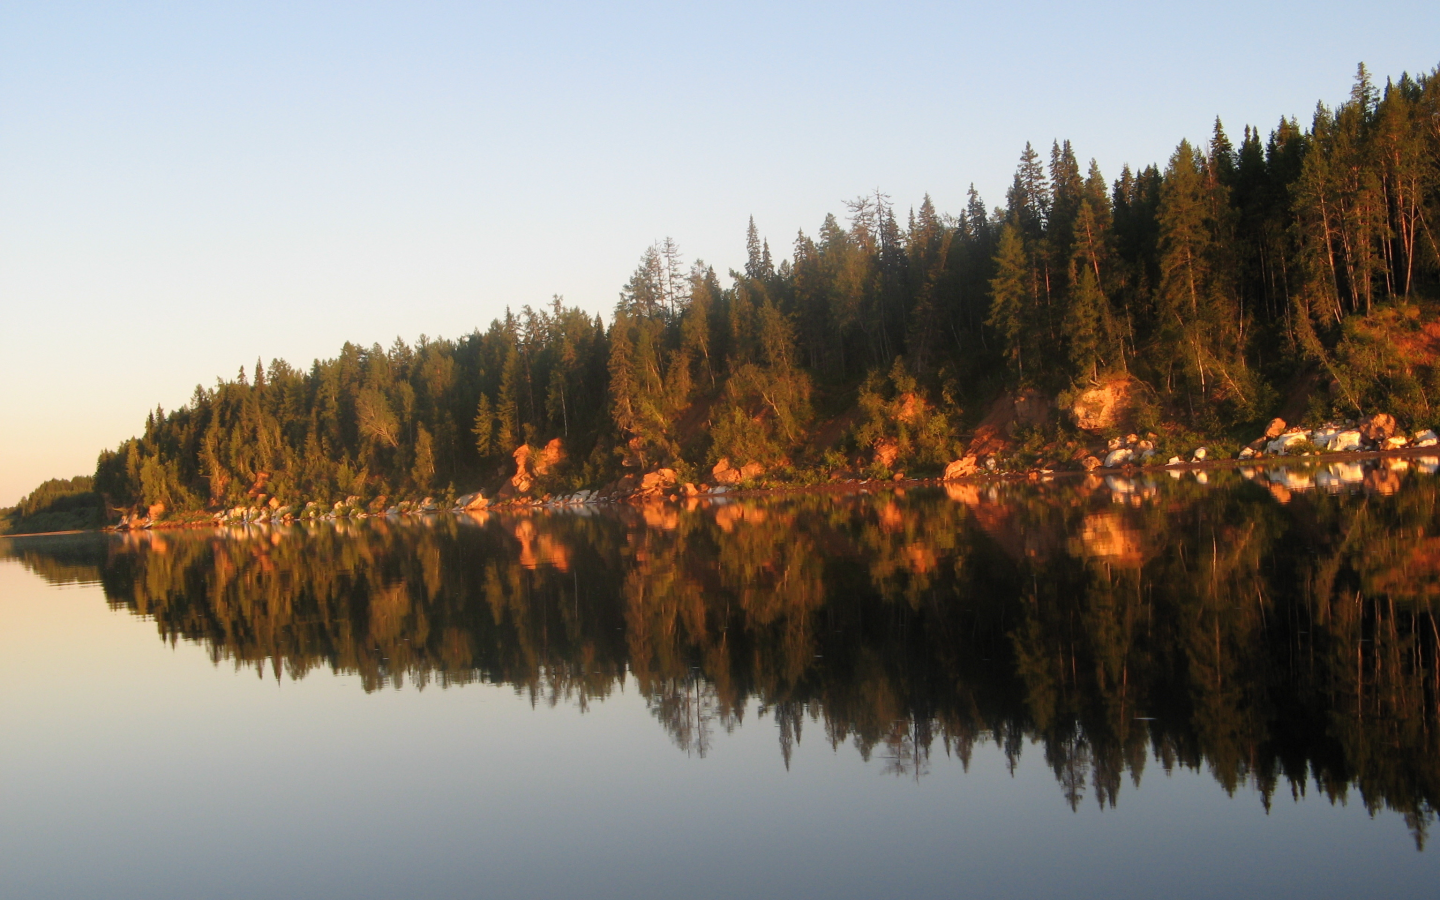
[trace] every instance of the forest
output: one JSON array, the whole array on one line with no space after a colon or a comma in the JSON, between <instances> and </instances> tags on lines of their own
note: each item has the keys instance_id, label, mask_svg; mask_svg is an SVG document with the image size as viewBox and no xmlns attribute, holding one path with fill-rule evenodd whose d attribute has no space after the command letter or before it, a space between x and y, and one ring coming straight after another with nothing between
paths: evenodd
<instances>
[{"instance_id":1,"label":"forest","mask_svg":"<svg viewBox=\"0 0 1440 900\"><path fill-rule=\"evenodd\" d=\"M1086 390L1119 385L1131 402L1123 428L1222 440L1287 409L1307 421L1387 411L1407 427L1434 426L1440 386L1440 70L1376 83L1362 64L1347 98L1334 107L1319 103L1308 125L1283 117L1267 135L1249 125L1233 141L1217 118L1207 145L1182 141L1163 166L1126 167L1111 181L1062 139L1045 155L1027 144L1001 207L990 208L972 188L964 210L942 214L927 197L907 211L880 192L858 198L778 253L750 222L743 270L720 274L667 240L644 251L607 321L555 298L548 308L525 307L463 337L366 347L351 344L304 370L277 359L195 392L184 407L150 413L141 435L99 455L92 488L113 512L161 503L170 511L228 507L263 492L288 502L356 497L368 502L495 489L514 469L514 451L561 439L565 459L536 491L592 487L664 465L699 484L718 461L755 465L768 483L938 472L959 455L998 398L1039 395L1054 413L1009 434L1064 468L1089 439L1064 412Z\"/></svg>"}]
</instances>

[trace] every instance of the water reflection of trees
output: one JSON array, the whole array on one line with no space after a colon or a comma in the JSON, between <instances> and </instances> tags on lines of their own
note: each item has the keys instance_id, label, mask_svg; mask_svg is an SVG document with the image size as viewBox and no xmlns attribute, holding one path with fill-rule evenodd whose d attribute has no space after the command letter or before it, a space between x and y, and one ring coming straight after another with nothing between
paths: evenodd
<instances>
[{"instance_id":1,"label":"water reflection of trees","mask_svg":"<svg viewBox=\"0 0 1440 900\"><path fill-rule=\"evenodd\" d=\"M977 742L994 741L1014 763L1027 739L1039 742L1068 803L1114 804L1126 780L1139 784L1147 762L1208 770L1228 792L1252 784L1268 805L1280 788L1399 811L1422 843L1440 795L1440 636L1434 614L1440 564L1437 484L1411 474L1400 492L1294 493L1281 506L1269 490L1231 475L1228 484L1109 484L1105 482L794 499L575 515L433 520L401 527L382 521L245 533L127 535L88 562L113 604L153 617L165 639L201 641L216 661L297 678L316 668L359 674L366 688L482 680L512 685L536 702L589 704L632 678L658 720L682 749L704 756L718 732L735 729L747 714L775 720L786 766L809 720L834 747L846 742L899 776L921 778L937 749L967 765ZM85 580L73 546L52 554L29 542L8 551L48 578Z\"/></svg>"}]
</instances>

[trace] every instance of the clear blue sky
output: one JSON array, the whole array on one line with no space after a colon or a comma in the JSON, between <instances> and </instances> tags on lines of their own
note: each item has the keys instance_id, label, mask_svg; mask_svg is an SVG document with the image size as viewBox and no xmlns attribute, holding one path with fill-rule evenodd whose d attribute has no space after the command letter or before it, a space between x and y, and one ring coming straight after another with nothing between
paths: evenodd
<instances>
[{"instance_id":1,"label":"clear blue sky","mask_svg":"<svg viewBox=\"0 0 1440 900\"><path fill-rule=\"evenodd\" d=\"M136 433L157 403L168 409L261 356L306 365L350 340L366 344L470 332L510 307L547 303L553 295L606 314L644 247L666 235L722 271L739 264L749 215L779 253L850 198L881 187L903 211L929 191L941 211L959 211L972 180L990 205L1000 203L1022 145L1068 138L1112 180L1124 163L1163 162L1181 138L1206 139L1217 114L1235 137L1248 122L1268 130L1285 114L1308 121L1317 100L1342 100L1362 59L1380 79L1440 64L1440 3L1401 0L1374 14L1352 4L960 3L627 4L269 3L0 3L0 506L12 503L43 478L92 472L96 452Z\"/></svg>"}]
</instances>

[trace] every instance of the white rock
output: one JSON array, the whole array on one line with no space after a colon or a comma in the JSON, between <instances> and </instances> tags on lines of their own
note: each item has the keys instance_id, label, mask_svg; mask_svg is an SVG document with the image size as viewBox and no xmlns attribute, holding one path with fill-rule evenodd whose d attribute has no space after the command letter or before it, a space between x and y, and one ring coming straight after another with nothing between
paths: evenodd
<instances>
[{"instance_id":1,"label":"white rock","mask_svg":"<svg viewBox=\"0 0 1440 900\"><path fill-rule=\"evenodd\" d=\"M1355 429L1333 433L1324 449L1333 453L1358 451L1361 447L1361 433Z\"/></svg>"},{"instance_id":2,"label":"white rock","mask_svg":"<svg viewBox=\"0 0 1440 900\"><path fill-rule=\"evenodd\" d=\"M1267 452L1275 454L1283 454L1288 452L1291 447L1309 440L1309 435L1303 432L1283 434L1268 443L1266 447Z\"/></svg>"},{"instance_id":3,"label":"white rock","mask_svg":"<svg viewBox=\"0 0 1440 900\"><path fill-rule=\"evenodd\" d=\"M1268 473L1268 477L1271 482L1281 484L1291 491L1306 491L1313 487L1312 477L1306 472L1293 472L1282 468Z\"/></svg>"},{"instance_id":4,"label":"white rock","mask_svg":"<svg viewBox=\"0 0 1440 900\"><path fill-rule=\"evenodd\" d=\"M1193 460L1197 462L1202 461L1206 458L1208 452L1205 447L1200 447L1195 450L1193 454Z\"/></svg>"},{"instance_id":5,"label":"white rock","mask_svg":"<svg viewBox=\"0 0 1440 900\"><path fill-rule=\"evenodd\" d=\"M1106 468L1112 468L1130 462L1134 457L1133 451L1127 448L1118 448L1109 452L1105 458L1103 465Z\"/></svg>"},{"instance_id":6,"label":"white rock","mask_svg":"<svg viewBox=\"0 0 1440 900\"><path fill-rule=\"evenodd\" d=\"M1106 484L1113 493L1118 494L1127 494L1132 493L1135 489L1134 483L1128 478L1113 476L1107 476L1105 480Z\"/></svg>"},{"instance_id":7,"label":"white rock","mask_svg":"<svg viewBox=\"0 0 1440 900\"><path fill-rule=\"evenodd\" d=\"M1237 458L1240 459L1249 459L1255 456L1255 451L1247 446L1240 451Z\"/></svg>"},{"instance_id":8,"label":"white rock","mask_svg":"<svg viewBox=\"0 0 1440 900\"><path fill-rule=\"evenodd\" d=\"M1166 465L1174 466L1179 465L1183 462L1181 458L1177 456L1173 456L1167 461Z\"/></svg>"},{"instance_id":9,"label":"white rock","mask_svg":"<svg viewBox=\"0 0 1440 900\"><path fill-rule=\"evenodd\" d=\"M1426 447L1435 446L1440 443L1440 437L1437 437L1437 433L1429 428L1415 435L1413 445L1417 447Z\"/></svg>"}]
</instances>

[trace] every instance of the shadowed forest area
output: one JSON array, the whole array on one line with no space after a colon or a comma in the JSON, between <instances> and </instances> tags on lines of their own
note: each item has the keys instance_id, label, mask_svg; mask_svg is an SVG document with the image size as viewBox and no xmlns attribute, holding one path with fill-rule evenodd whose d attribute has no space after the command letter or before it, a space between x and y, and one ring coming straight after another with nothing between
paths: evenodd
<instances>
[{"instance_id":1,"label":"shadowed forest area","mask_svg":"<svg viewBox=\"0 0 1440 900\"><path fill-rule=\"evenodd\" d=\"M105 499L94 490L94 476L80 476L70 479L49 479L19 501L14 508L0 509L0 535L66 531L98 528L105 523Z\"/></svg>"},{"instance_id":2,"label":"shadowed forest area","mask_svg":"<svg viewBox=\"0 0 1440 900\"><path fill-rule=\"evenodd\" d=\"M906 210L878 191L774 248L750 223L745 268L722 275L667 240L645 251L608 321L563 303L513 312L468 336L368 347L352 345L304 370L277 359L195 393L182 409L153 411L140 436L100 455L92 487L114 511L159 505L171 511L226 508L262 492L283 501L449 496L501 484L516 448L562 441L563 460L536 490L571 490L666 466L698 484L721 459L777 482L824 480L843 472L934 474L960 455L995 404L1032 396L1053 413L1013 427L994 453L1026 445L1056 468L1076 465L1089 439L1065 413L1089 390L1108 390L1127 401L1113 428L1213 438L1250 428L1284 409L1291 422L1387 411L1405 428L1434 426L1440 392L1440 84L1434 72L1375 83L1362 65L1349 96L1336 106L1318 105L1308 124L1284 117L1267 134L1248 125L1233 140L1217 120L1208 145L1181 142L1164 166L1126 167L1111 181L1065 140L1044 153L1026 145L1003 206L991 208L972 190L965 209L944 214L927 198Z\"/></svg>"},{"instance_id":3,"label":"shadowed forest area","mask_svg":"<svg viewBox=\"0 0 1440 900\"><path fill-rule=\"evenodd\" d=\"M163 640L200 642L215 661L278 679L322 671L358 674L366 690L488 682L511 685L537 703L589 706L631 680L679 749L704 756L748 717L774 718L784 765L801 738L848 746L898 776L921 778L935 765L967 765L976 744L999 746L1013 761L1034 743L1053 769L1064 803L1114 805L1155 766L1206 769L1226 792L1254 790L1264 804L1308 795L1401 813L1422 846L1440 800L1440 517L1440 481L1400 464L1335 493L1302 489L1295 471L1263 479L1233 471L1154 479L1097 478L784 498L698 499L684 504L459 516L0 540L0 551L52 583L100 583L110 604L153 620Z\"/></svg>"}]
</instances>

